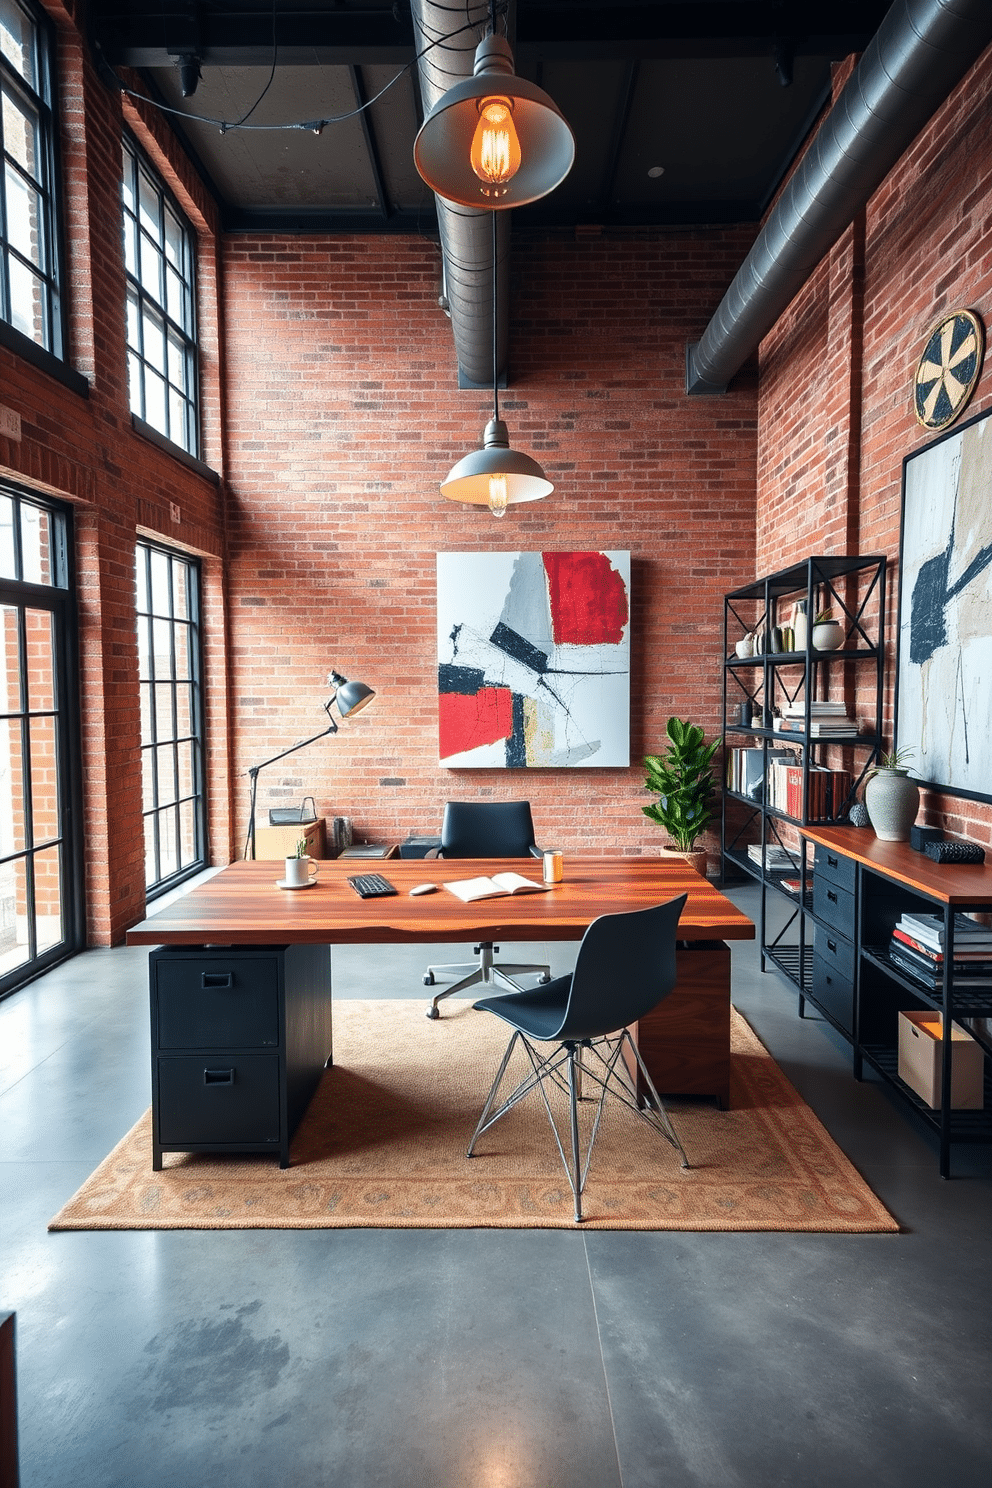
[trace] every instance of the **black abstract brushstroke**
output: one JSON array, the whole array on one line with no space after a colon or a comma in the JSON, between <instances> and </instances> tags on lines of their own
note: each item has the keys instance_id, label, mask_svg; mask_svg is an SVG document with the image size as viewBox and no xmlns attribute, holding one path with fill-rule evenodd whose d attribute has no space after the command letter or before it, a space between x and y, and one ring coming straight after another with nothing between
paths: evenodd
<instances>
[{"instance_id":1,"label":"black abstract brushstroke","mask_svg":"<svg viewBox=\"0 0 992 1488\"><path fill-rule=\"evenodd\" d=\"M508 768L527 767L526 744L524 729L524 699L522 694L514 692L511 696L512 704L512 725L510 734L506 740L505 761Z\"/></svg>"},{"instance_id":2,"label":"black abstract brushstroke","mask_svg":"<svg viewBox=\"0 0 992 1488\"><path fill-rule=\"evenodd\" d=\"M919 666L930 660L939 648L947 643L946 612L948 604L992 562L992 544L982 548L955 583L949 586L948 577L955 539L955 528L953 523L948 542L943 552L921 564L913 589L910 608L910 661Z\"/></svg>"},{"instance_id":3,"label":"black abstract brushstroke","mask_svg":"<svg viewBox=\"0 0 992 1488\"><path fill-rule=\"evenodd\" d=\"M548 669L548 655L536 647L524 637L500 620L494 629L489 639L494 646L539 675Z\"/></svg>"},{"instance_id":4,"label":"black abstract brushstroke","mask_svg":"<svg viewBox=\"0 0 992 1488\"><path fill-rule=\"evenodd\" d=\"M438 689L440 694L457 694L475 697L485 684L485 675L483 669L479 668L459 666L448 663L441 663L438 669Z\"/></svg>"}]
</instances>

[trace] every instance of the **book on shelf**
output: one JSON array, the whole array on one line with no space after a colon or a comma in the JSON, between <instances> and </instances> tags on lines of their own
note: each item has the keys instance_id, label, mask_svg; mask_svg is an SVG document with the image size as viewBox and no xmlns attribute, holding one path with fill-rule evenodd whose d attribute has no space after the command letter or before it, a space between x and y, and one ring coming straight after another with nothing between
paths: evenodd
<instances>
[{"instance_id":1,"label":"book on shelf","mask_svg":"<svg viewBox=\"0 0 992 1488\"><path fill-rule=\"evenodd\" d=\"M894 966L916 980L931 993L938 993L942 990L943 982L942 972L935 974L895 948L890 946L889 959ZM959 991L976 990L980 988L992 988L992 974L962 976L955 970L952 976L952 988Z\"/></svg>"},{"instance_id":2,"label":"book on shelf","mask_svg":"<svg viewBox=\"0 0 992 1488\"><path fill-rule=\"evenodd\" d=\"M858 723L845 715L834 720L819 720L811 719L808 730L802 717L795 718L783 716L777 723L777 733L798 733L810 738L833 736L841 738L855 738L860 732Z\"/></svg>"},{"instance_id":3,"label":"book on shelf","mask_svg":"<svg viewBox=\"0 0 992 1488\"><path fill-rule=\"evenodd\" d=\"M893 932L893 940L907 951L924 958L931 966L942 967L944 960L943 951L912 936L897 925ZM956 944L954 958L955 968L986 967L992 971L992 948L981 946L974 949L962 949Z\"/></svg>"},{"instance_id":4,"label":"book on shelf","mask_svg":"<svg viewBox=\"0 0 992 1488\"><path fill-rule=\"evenodd\" d=\"M802 890L802 878L787 878L780 881L780 887L795 895L799 895ZM812 884L812 878L809 874L807 877L807 889L811 888Z\"/></svg>"},{"instance_id":5,"label":"book on shelf","mask_svg":"<svg viewBox=\"0 0 992 1488\"><path fill-rule=\"evenodd\" d=\"M464 902L468 903L487 898L542 891L552 887L542 882L531 880L515 872L504 872L492 876L445 882L443 886Z\"/></svg>"},{"instance_id":6,"label":"book on shelf","mask_svg":"<svg viewBox=\"0 0 992 1488\"><path fill-rule=\"evenodd\" d=\"M765 772L765 750L759 746L742 746L728 751L726 762L726 783L729 789L752 800L761 800L763 792ZM784 759L793 760L793 755L790 750L770 748L767 752L768 762Z\"/></svg>"},{"instance_id":7,"label":"book on shelf","mask_svg":"<svg viewBox=\"0 0 992 1488\"><path fill-rule=\"evenodd\" d=\"M937 956L920 949L902 939L896 930L889 943L889 953L891 957L901 957L938 980L942 979L945 961L943 956ZM965 956L959 959L956 954L953 963L953 974L955 979L988 976L992 976L992 954L983 951L980 959Z\"/></svg>"},{"instance_id":8,"label":"book on shelf","mask_svg":"<svg viewBox=\"0 0 992 1488\"><path fill-rule=\"evenodd\" d=\"M780 871L791 872L800 867L800 860L797 852L791 852L780 845L768 843L764 849L764 870L773 872ZM762 849L761 844L750 844L747 850L749 859L758 864L762 864Z\"/></svg>"},{"instance_id":9,"label":"book on shelf","mask_svg":"<svg viewBox=\"0 0 992 1488\"><path fill-rule=\"evenodd\" d=\"M846 716L846 704L840 700L835 702L811 700L808 705L809 716L814 719ZM806 702L794 702L784 706L782 710L783 716L792 718L805 719L807 708Z\"/></svg>"},{"instance_id":10,"label":"book on shelf","mask_svg":"<svg viewBox=\"0 0 992 1488\"><path fill-rule=\"evenodd\" d=\"M896 926L915 939L938 950L942 950L944 943L944 921L941 915L903 913ZM956 913L953 921L955 954L965 949L970 950L987 948L992 952L992 929L980 924L961 913Z\"/></svg>"}]
</instances>

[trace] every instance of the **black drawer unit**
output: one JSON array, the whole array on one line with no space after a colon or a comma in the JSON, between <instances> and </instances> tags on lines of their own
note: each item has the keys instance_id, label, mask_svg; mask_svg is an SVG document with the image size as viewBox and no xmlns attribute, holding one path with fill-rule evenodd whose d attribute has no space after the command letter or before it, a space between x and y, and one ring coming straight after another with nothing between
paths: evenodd
<instances>
[{"instance_id":1,"label":"black drawer unit","mask_svg":"<svg viewBox=\"0 0 992 1488\"><path fill-rule=\"evenodd\" d=\"M853 1040L856 963L856 863L818 844L815 849L812 906L814 933L810 998L814 1004L847 1039Z\"/></svg>"},{"instance_id":2,"label":"black drawer unit","mask_svg":"<svg viewBox=\"0 0 992 1488\"><path fill-rule=\"evenodd\" d=\"M153 1120L153 1169L161 1169L163 1152L269 1152L279 1156L281 1168L289 1165L289 1143L331 1057L331 1004L330 951L327 945L161 948L150 953Z\"/></svg>"},{"instance_id":3,"label":"black drawer unit","mask_svg":"<svg viewBox=\"0 0 992 1488\"><path fill-rule=\"evenodd\" d=\"M854 1022L855 947L852 943L818 926L815 933L812 972L812 999L838 1026L849 1039L853 1038Z\"/></svg>"},{"instance_id":4,"label":"black drawer unit","mask_svg":"<svg viewBox=\"0 0 992 1488\"><path fill-rule=\"evenodd\" d=\"M857 864L852 858L830 849L822 844L816 844L814 854L814 882L829 881L832 886L842 889L851 895L855 893Z\"/></svg>"}]
</instances>

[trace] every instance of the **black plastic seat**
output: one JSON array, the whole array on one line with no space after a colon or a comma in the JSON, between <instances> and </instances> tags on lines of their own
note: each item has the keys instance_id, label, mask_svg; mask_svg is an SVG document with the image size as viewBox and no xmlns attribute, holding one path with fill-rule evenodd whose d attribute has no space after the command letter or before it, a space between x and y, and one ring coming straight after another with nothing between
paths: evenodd
<instances>
[{"instance_id":1,"label":"black plastic seat","mask_svg":"<svg viewBox=\"0 0 992 1488\"><path fill-rule=\"evenodd\" d=\"M575 1221L582 1221L581 1199L606 1097L610 1091L661 1135L679 1152L683 1170L690 1165L628 1028L668 996L676 984L676 931L686 894L658 906L622 914L601 916L589 926L580 945L573 973L532 990L481 999L473 1007L496 1014L514 1029L467 1152L472 1157L478 1138L535 1088L540 1091L573 1194ZM584 1078L599 1086L598 1105L584 1161L580 1157L577 1103ZM494 1112L494 1104L517 1041L524 1046L531 1070ZM546 1081L568 1093L570 1159L567 1156L545 1087ZM622 1055L628 1049L641 1075L646 1096L640 1095ZM550 1052L537 1049L532 1041L556 1045Z\"/></svg>"},{"instance_id":2,"label":"black plastic seat","mask_svg":"<svg viewBox=\"0 0 992 1488\"><path fill-rule=\"evenodd\" d=\"M447 858L542 858L542 851L536 844L530 803L526 801L507 802L447 802L443 816L440 847L428 856ZM495 986L504 985L511 990L521 990L514 977L526 974L538 974L546 983L551 975L549 965L522 963L497 963L493 958L500 948L491 942L481 942L473 948L478 960L471 963L452 963L428 967L423 979L426 986L454 979L454 984L436 995L427 1011L428 1018L436 1019L440 1016L438 1004L443 999L475 985Z\"/></svg>"}]
</instances>

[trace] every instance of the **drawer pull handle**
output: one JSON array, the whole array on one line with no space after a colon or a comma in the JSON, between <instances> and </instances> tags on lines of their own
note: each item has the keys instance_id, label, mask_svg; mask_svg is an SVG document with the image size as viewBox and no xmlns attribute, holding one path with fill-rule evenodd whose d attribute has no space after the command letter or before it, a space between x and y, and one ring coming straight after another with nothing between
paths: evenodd
<instances>
[{"instance_id":1,"label":"drawer pull handle","mask_svg":"<svg viewBox=\"0 0 992 1488\"><path fill-rule=\"evenodd\" d=\"M203 972L201 976L201 989L233 988L233 972Z\"/></svg>"},{"instance_id":2,"label":"drawer pull handle","mask_svg":"<svg viewBox=\"0 0 992 1488\"><path fill-rule=\"evenodd\" d=\"M235 1072L233 1068L226 1069L204 1069L204 1086L234 1085Z\"/></svg>"},{"instance_id":3,"label":"drawer pull handle","mask_svg":"<svg viewBox=\"0 0 992 1488\"><path fill-rule=\"evenodd\" d=\"M837 947L836 942L829 939L827 939L827 947L832 953L836 953Z\"/></svg>"},{"instance_id":4,"label":"drawer pull handle","mask_svg":"<svg viewBox=\"0 0 992 1488\"><path fill-rule=\"evenodd\" d=\"M836 893L828 890L826 896L830 902L836 905L839 903Z\"/></svg>"}]
</instances>

